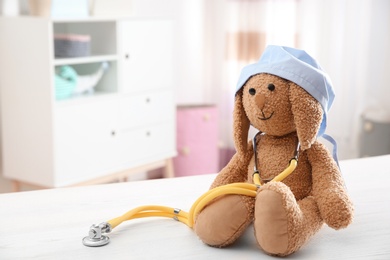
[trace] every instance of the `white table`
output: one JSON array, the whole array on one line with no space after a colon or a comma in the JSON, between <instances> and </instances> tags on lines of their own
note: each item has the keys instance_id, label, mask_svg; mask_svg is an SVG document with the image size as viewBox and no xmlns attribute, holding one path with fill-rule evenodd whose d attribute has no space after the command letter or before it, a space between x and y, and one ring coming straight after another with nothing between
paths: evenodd
<instances>
[{"instance_id":1,"label":"white table","mask_svg":"<svg viewBox=\"0 0 390 260\"><path fill-rule=\"evenodd\" d=\"M223 249L212 248L205 245L198 239L192 230L183 224L171 219L153 218L135 220L121 224L109 234L111 241L108 245L97 248L85 247L80 240L87 235L90 225L106 221L140 205L155 204L181 208L188 211L195 199L207 190L215 175L204 175L191 177L69 188L5 194L0 194L0 259L225 259L275 259L268 256L258 249L253 234L253 228L249 228L242 238L233 246ZM341 165L348 190L355 205L355 219L353 224L345 230L335 231L325 226L321 230L303 249L288 258L295 259L390 259L390 180L390 156L385 156L354 160L342 161Z\"/></svg>"}]
</instances>

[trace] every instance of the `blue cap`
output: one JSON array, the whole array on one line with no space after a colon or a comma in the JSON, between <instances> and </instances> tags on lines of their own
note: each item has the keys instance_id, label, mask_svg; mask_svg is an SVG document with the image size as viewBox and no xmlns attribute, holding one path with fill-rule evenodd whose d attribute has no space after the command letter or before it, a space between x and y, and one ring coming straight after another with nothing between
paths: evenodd
<instances>
[{"instance_id":1,"label":"blue cap","mask_svg":"<svg viewBox=\"0 0 390 260\"><path fill-rule=\"evenodd\" d=\"M333 102L335 96L330 79L326 73L322 69L315 59L305 52L305 51L289 47L270 45L264 51L258 62L247 66L242 69L237 85L236 91L240 90L249 79L251 77L260 73L267 73L275 75L293 82L303 88L317 100L320 102L323 110L323 119L319 131L318 136L322 136L325 132L327 124L326 121L326 116Z\"/></svg>"}]
</instances>

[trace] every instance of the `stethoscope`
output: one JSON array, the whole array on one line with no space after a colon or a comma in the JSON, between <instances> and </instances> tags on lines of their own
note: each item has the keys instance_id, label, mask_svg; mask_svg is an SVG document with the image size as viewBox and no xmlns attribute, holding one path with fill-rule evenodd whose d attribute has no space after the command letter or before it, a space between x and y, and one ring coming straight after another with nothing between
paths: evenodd
<instances>
[{"instance_id":1,"label":"stethoscope","mask_svg":"<svg viewBox=\"0 0 390 260\"><path fill-rule=\"evenodd\" d=\"M242 195L253 197L256 197L257 189L264 184L260 177L260 173L258 169L257 158L257 150L256 137L265 134L259 131L253 138L253 146L255 158L253 178L253 184L249 183L234 183L221 186L211 189L198 198L192 206L189 212L186 212L180 209L163 206L151 205L140 206L131 210L120 216L98 225L92 225L89 230L89 235L83 238L82 242L85 246L96 247L103 246L109 243L109 238L106 234L111 232L117 226L126 221L139 218L152 217L165 217L172 218L187 225L188 227L193 228L195 218L204 207L211 201L219 196L231 194ZM289 162L288 167L270 181L281 181L293 172L297 166L300 144L298 141L293 157Z\"/></svg>"}]
</instances>

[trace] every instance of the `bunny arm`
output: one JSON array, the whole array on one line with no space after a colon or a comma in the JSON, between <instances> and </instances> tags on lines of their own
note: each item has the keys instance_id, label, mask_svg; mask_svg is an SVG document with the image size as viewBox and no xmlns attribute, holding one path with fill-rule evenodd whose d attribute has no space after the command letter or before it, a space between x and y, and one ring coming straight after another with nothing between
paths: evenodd
<instances>
[{"instance_id":1,"label":"bunny arm","mask_svg":"<svg viewBox=\"0 0 390 260\"><path fill-rule=\"evenodd\" d=\"M312 168L312 193L317 203L321 216L326 224L330 227L337 230L348 226L352 222L353 216L353 205L347 193L341 173L337 165L324 145L316 141L307 151L308 159Z\"/></svg>"},{"instance_id":2,"label":"bunny arm","mask_svg":"<svg viewBox=\"0 0 390 260\"><path fill-rule=\"evenodd\" d=\"M249 141L247 147L247 151L243 154L237 152L232 158L229 162L218 174L211 186L213 188L223 185L239 182L246 182L248 177L248 165L253 155L253 148L252 141Z\"/></svg>"}]
</instances>

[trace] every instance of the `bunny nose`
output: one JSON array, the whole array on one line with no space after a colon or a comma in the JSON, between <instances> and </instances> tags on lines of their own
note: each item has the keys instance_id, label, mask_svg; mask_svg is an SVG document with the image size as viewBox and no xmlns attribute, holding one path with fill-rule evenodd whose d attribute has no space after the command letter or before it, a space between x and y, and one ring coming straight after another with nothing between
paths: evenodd
<instances>
[{"instance_id":1,"label":"bunny nose","mask_svg":"<svg viewBox=\"0 0 390 260\"><path fill-rule=\"evenodd\" d=\"M260 93L255 97L255 99L256 105L262 110L265 104L265 95L264 95Z\"/></svg>"}]
</instances>

